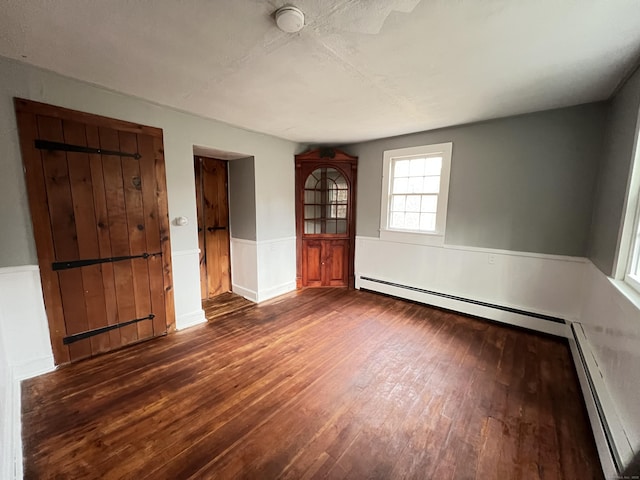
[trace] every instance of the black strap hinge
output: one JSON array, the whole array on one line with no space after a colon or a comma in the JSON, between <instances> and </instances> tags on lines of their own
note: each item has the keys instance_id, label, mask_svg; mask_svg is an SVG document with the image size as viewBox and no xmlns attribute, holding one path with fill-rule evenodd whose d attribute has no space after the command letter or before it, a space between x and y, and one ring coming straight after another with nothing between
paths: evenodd
<instances>
[{"instance_id":1,"label":"black strap hinge","mask_svg":"<svg viewBox=\"0 0 640 480\"><path fill-rule=\"evenodd\" d=\"M63 344L66 345L88 338L120 328L137 323L144 320L151 320L155 318L155 314L151 313L146 317L140 318L95 329L71 335L63 338Z\"/></svg>"},{"instance_id":2,"label":"black strap hinge","mask_svg":"<svg viewBox=\"0 0 640 480\"><path fill-rule=\"evenodd\" d=\"M56 262L52 263L52 270L55 271L76 268L98 264L115 262L140 258L146 259L152 257L161 256L163 252L153 253L148 253L144 253L139 255L125 256L90 259Z\"/></svg>"},{"instance_id":3,"label":"black strap hinge","mask_svg":"<svg viewBox=\"0 0 640 480\"><path fill-rule=\"evenodd\" d=\"M108 155L113 156L128 157L140 160L141 156L139 153L130 153L83 146L43 140L35 140L35 148L44 150L72 152L93 154Z\"/></svg>"}]
</instances>

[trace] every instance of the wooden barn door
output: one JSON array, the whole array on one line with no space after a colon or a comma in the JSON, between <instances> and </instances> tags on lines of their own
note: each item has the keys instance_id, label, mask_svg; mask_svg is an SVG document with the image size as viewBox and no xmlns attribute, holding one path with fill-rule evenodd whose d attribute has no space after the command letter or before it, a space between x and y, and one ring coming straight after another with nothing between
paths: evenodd
<instances>
[{"instance_id":1,"label":"wooden barn door","mask_svg":"<svg viewBox=\"0 0 640 480\"><path fill-rule=\"evenodd\" d=\"M227 161L197 156L195 160L195 175L200 257L201 295L202 300L211 298L231 290L230 255L230 243L228 223L229 218L227 170Z\"/></svg>"},{"instance_id":2,"label":"wooden barn door","mask_svg":"<svg viewBox=\"0 0 640 480\"><path fill-rule=\"evenodd\" d=\"M56 364L75 361L164 334L174 323L169 234L162 134L160 130L23 100L15 99L16 111L33 225L45 302Z\"/></svg>"}]
</instances>

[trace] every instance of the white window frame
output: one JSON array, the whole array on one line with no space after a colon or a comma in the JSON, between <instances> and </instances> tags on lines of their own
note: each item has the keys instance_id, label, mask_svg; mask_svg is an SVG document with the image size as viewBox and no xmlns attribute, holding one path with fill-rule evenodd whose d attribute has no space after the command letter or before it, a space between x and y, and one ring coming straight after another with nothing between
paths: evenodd
<instances>
[{"instance_id":1,"label":"white window frame","mask_svg":"<svg viewBox=\"0 0 640 480\"><path fill-rule=\"evenodd\" d=\"M620 237L620 243L618 249L618 260L614 274L614 278L621 279L640 294L640 274L636 275L632 274L640 263L640 242L638 236L640 225L640 127L636 131L632 156L631 172L628 184L628 195L626 200L625 211L622 230ZM636 124L640 126L640 115Z\"/></svg>"},{"instance_id":2,"label":"white window frame","mask_svg":"<svg viewBox=\"0 0 640 480\"><path fill-rule=\"evenodd\" d=\"M380 236L382 240L429 245L444 245L444 241L446 226L449 187L452 152L453 146L452 142L397 149L384 151L382 184L380 230ZM442 156L442 162L436 219L436 227L434 232L428 232L413 230L405 230L393 229L389 227L389 206L393 173L391 169L394 159L418 156Z\"/></svg>"}]
</instances>

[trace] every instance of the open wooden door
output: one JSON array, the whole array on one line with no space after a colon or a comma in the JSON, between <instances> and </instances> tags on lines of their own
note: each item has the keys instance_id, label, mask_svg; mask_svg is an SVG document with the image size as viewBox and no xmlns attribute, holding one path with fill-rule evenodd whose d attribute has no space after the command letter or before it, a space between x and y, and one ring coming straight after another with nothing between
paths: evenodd
<instances>
[{"instance_id":1,"label":"open wooden door","mask_svg":"<svg viewBox=\"0 0 640 480\"><path fill-rule=\"evenodd\" d=\"M227 161L198 156L194 158L198 220L198 228L200 255L201 294L203 300L214 297L231 290L230 249L230 240L228 224L229 218L227 168Z\"/></svg>"},{"instance_id":2,"label":"open wooden door","mask_svg":"<svg viewBox=\"0 0 640 480\"><path fill-rule=\"evenodd\" d=\"M174 316L169 231L162 134L160 130L16 98L15 103L23 159L45 303L56 364L82 359L164 334L174 326Z\"/></svg>"}]
</instances>

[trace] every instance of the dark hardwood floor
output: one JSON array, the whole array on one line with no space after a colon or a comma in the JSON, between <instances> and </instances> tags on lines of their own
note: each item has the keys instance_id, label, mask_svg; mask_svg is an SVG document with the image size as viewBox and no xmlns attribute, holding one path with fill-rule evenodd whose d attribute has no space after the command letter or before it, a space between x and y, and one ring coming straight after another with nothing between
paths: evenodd
<instances>
[{"instance_id":1,"label":"dark hardwood floor","mask_svg":"<svg viewBox=\"0 0 640 480\"><path fill-rule=\"evenodd\" d=\"M205 318L210 321L250 308L254 308L255 304L241 296L230 292L226 292L210 299L204 300L202 302L202 307L205 313Z\"/></svg>"},{"instance_id":2,"label":"dark hardwood floor","mask_svg":"<svg viewBox=\"0 0 640 480\"><path fill-rule=\"evenodd\" d=\"M343 289L307 289L193 328L64 368L22 383L25 478L238 479L371 478L460 479L580 479L603 478L567 345L563 341L374 294Z\"/></svg>"}]
</instances>

